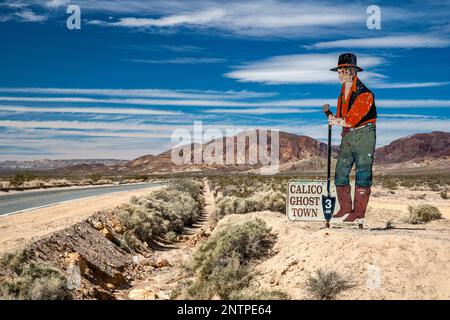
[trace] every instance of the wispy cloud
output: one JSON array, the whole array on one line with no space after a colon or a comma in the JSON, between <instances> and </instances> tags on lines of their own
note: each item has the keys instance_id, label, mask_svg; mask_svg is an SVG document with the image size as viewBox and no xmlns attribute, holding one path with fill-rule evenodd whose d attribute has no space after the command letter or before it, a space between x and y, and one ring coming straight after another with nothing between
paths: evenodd
<instances>
[{"instance_id":1,"label":"wispy cloud","mask_svg":"<svg viewBox=\"0 0 450 320\"><path fill-rule=\"evenodd\" d=\"M327 49L344 48L348 49L359 48L433 48L446 47L450 45L450 39L434 35L398 35L400 36L369 37L331 41L319 42L309 46L305 46L306 48L313 49Z\"/></svg>"},{"instance_id":2,"label":"wispy cloud","mask_svg":"<svg viewBox=\"0 0 450 320\"><path fill-rule=\"evenodd\" d=\"M381 83L373 82L371 87L382 89L390 89L411 88L415 88L434 87L445 86L450 84L450 82L422 82L400 83Z\"/></svg>"},{"instance_id":3,"label":"wispy cloud","mask_svg":"<svg viewBox=\"0 0 450 320\"><path fill-rule=\"evenodd\" d=\"M31 10L29 9L25 9L14 14L18 17L19 17L21 21L26 22L41 22L46 21L48 17L44 15L41 15L37 14Z\"/></svg>"},{"instance_id":4,"label":"wispy cloud","mask_svg":"<svg viewBox=\"0 0 450 320\"><path fill-rule=\"evenodd\" d=\"M220 30L229 34L233 34L249 36L287 36L302 37L314 34L314 32L322 33L326 27L335 26L342 27L361 23L361 31L365 28L366 6L351 4L341 5L334 3L307 3L270 0L254 1L232 1L226 2L213 0L209 1L188 2L166 1L163 6L160 1L152 1L145 9L137 10L138 6L135 1L136 8L135 13L140 12L135 16L122 17L115 21L99 20L92 20L88 23L102 26L136 28L172 28L181 26L202 31L207 29L212 30ZM146 14L151 15L161 15L157 18L141 17ZM327 30L328 33L335 33L337 29ZM123 9L118 9L116 5L114 9L124 11ZM112 3L104 5L111 7Z\"/></svg>"},{"instance_id":5,"label":"wispy cloud","mask_svg":"<svg viewBox=\"0 0 450 320\"><path fill-rule=\"evenodd\" d=\"M218 58L204 58L184 57L177 57L179 58L167 59L156 60L144 59L123 59L126 61L134 62L138 63L155 64L209 64L222 63L226 61L226 59Z\"/></svg>"},{"instance_id":6,"label":"wispy cloud","mask_svg":"<svg viewBox=\"0 0 450 320\"><path fill-rule=\"evenodd\" d=\"M318 109L312 109L278 108L252 108L250 109L212 109L204 110L203 112L207 113L224 114L222 113L235 114L247 114L252 115L273 114L293 114L308 113L312 113L322 111Z\"/></svg>"},{"instance_id":7,"label":"wispy cloud","mask_svg":"<svg viewBox=\"0 0 450 320\"><path fill-rule=\"evenodd\" d=\"M222 9L212 9L193 13L176 15L164 17L156 19L150 18L135 18L133 17L121 18L116 22L93 22L99 24L104 24L112 26L129 27L168 27L182 25L203 25L224 17L226 13L226 11Z\"/></svg>"},{"instance_id":8,"label":"wispy cloud","mask_svg":"<svg viewBox=\"0 0 450 320\"><path fill-rule=\"evenodd\" d=\"M236 70L225 74L226 77L232 78L242 82L257 82L269 84L298 84L317 83L322 84L339 83L335 73L329 71L329 69L335 66L337 54L299 54L295 55L285 55L272 57L261 61L251 62L233 68ZM364 67L370 67L377 66L383 63L384 59L380 57L365 55L361 55L359 59L359 64ZM383 78L386 76L373 72L365 72L364 74L366 79L378 79Z\"/></svg>"},{"instance_id":9,"label":"wispy cloud","mask_svg":"<svg viewBox=\"0 0 450 320\"><path fill-rule=\"evenodd\" d=\"M10 106L0 105L0 111L30 112L49 113L78 113L101 114L116 114L139 115L182 115L185 113L179 112L170 111L162 110L147 109L125 108L98 108L84 107L80 108L74 107L36 107L14 106Z\"/></svg>"},{"instance_id":10,"label":"wispy cloud","mask_svg":"<svg viewBox=\"0 0 450 320\"><path fill-rule=\"evenodd\" d=\"M333 106L336 102L336 98L297 99L275 100L251 102L247 102L223 100L190 100L180 99L176 100L168 99L103 99L79 97L22 97L0 96L0 101L13 102L34 102L65 103L81 103L139 105L193 107L286 107L316 107L320 106L324 103L328 103ZM450 100L442 99L377 99L377 105L386 108L446 108L450 106Z\"/></svg>"},{"instance_id":11,"label":"wispy cloud","mask_svg":"<svg viewBox=\"0 0 450 320\"><path fill-rule=\"evenodd\" d=\"M174 52L200 52L204 50L204 48L196 46L188 45L159 45L159 47L165 50L166 50Z\"/></svg>"},{"instance_id":12,"label":"wispy cloud","mask_svg":"<svg viewBox=\"0 0 450 320\"><path fill-rule=\"evenodd\" d=\"M107 96L130 97L143 97L179 99L237 99L260 98L272 97L278 95L276 92L259 92L244 90L239 91L229 90L225 91L209 90L178 90L156 89L110 89L88 88L19 88L6 88L0 88L0 93L15 93L34 94L59 95L64 94L94 96Z\"/></svg>"},{"instance_id":13,"label":"wispy cloud","mask_svg":"<svg viewBox=\"0 0 450 320\"><path fill-rule=\"evenodd\" d=\"M50 1L46 1L46 5L51 8L57 8L61 6L67 5L70 1L68 0L48 0Z\"/></svg>"},{"instance_id":14,"label":"wispy cloud","mask_svg":"<svg viewBox=\"0 0 450 320\"><path fill-rule=\"evenodd\" d=\"M235 79L241 82L256 82L274 85L281 84L329 84L338 83L338 78L336 74L328 70L335 66L338 54L332 53L328 54L304 54L277 56L260 61L250 62L234 67L235 70L227 73L224 76ZM386 58L370 55L358 54L358 64L363 67L365 71L358 75L362 80L366 81L371 87L381 89L418 88L444 86L449 84L450 82L421 82L399 83L389 81L389 77L379 72L366 70L373 69L389 63Z\"/></svg>"}]
</instances>

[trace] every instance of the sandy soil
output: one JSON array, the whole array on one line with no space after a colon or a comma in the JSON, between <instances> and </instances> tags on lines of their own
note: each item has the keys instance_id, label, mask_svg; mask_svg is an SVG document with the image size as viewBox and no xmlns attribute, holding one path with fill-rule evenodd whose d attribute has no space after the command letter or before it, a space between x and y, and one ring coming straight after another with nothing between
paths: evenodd
<instances>
[{"instance_id":1,"label":"sandy soil","mask_svg":"<svg viewBox=\"0 0 450 320\"><path fill-rule=\"evenodd\" d=\"M74 224L80 221L98 211L111 209L121 204L128 202L131 196L140 196L161 187L157 186L144 189L114 193L69 201L56 205L44 208L37 209L4 217L0 216L0 254L7 251L14 249L48 234Z\"/></svg>"},{"instance_id":2,"label":"sandy soil","mask_svg":"<svg viewBox=\"0 0 450 320\"><path fill-rule=\"evenodd\" d=\"M255 290L263 289L268 290L278 289L287 293L294 299L307 299L311 298L305 287L305 280L318 269L335 270L348 278L355 286L338 295L337 299L450 299L450 220L442 219L425 224L413 225L404 223L402 218L406 215L408 205L417 205L423 203L433 204L439 208L445 217L449 218L449 200L442 199L437 192L423 191L396 190L394 195L387 190L375 189L379 194L371 199L366 217L365 230L360 230L354 225L332 225L332 229L327 229L320 223L291 222L282 214L268 211L252 213L244 215L229 215L219 222L218 229L224 225L239 223L258 217L264 220L279 237L274 248L275 254L257 265L256 270L259 274L254 281ZM393 220L394 229L384 230L387 220ZM415 195L427 194L423 200L412 199Z\"/></svg>"},{"instance_id":3,"label":"sandy soil","mask_svg":"<svg viewBox=\"0 0 450 320\"><path fill-rule=\"evenodd\" d=\"M388 209L406 213L409 205L431 204L438 207L444 217L450 220L450 200L445 200L440 196L440 192L425 190L412 190L403 187L392 191L396 193L390 193L387 189L377 188L372 188L372 197L371 195L369 206L375 209ZM422 199L418 198L420 197L425 197Z\"/></svg>"}]
</instances>

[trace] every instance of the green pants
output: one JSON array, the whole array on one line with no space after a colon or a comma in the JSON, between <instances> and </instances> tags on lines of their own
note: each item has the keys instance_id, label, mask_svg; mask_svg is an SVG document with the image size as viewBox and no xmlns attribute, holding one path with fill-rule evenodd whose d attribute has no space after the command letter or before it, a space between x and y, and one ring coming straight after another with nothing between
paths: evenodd
<instances>
[{"instance_id":1,"label":"green pants","mask_svg":"<svg viewBox=\"0 0 450 320\"><path fill-rule=\"evenodd\" d=\"M368 126L355 130L353 129L344 135L341 142L335 173L335 185L338 186L349 185L349 176L354 163L356 167L356 186L367 187L372 186L372 170L376 139L376 129L374 124L370 123Z\"/></svg>"}]
</instances>

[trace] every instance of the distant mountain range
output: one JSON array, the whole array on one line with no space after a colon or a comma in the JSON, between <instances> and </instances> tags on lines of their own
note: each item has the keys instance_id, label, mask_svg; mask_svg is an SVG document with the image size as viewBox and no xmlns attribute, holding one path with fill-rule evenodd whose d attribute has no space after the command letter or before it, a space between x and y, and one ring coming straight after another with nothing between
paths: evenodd
<instances>
[{"instance_id":1,"label":"distant mountain range","mask_svg":"<svg viewBox=\"0 0 450 320\"><path fill-rule=\"evenodd\" d=\"M48 170L62 168L71 166L82 165L112 165L123 164L127 162L127 160L105 159L59 159L55 160L49 159L40 159L42 160L19 161L4 161L0 162L0 169L21 170Z\"/></svg>"},{"instance_id":2,"label":"distant mountain range","mask_svg":"<svg viewBox=\"0 0 450 320\"><path fill-rule=\"evenodd\" d=\"M188 148L187 146L167 151L157 155L144 155L131 161L107 159L77 160L42 160L18 162L14 161L5 161L0 164L0 168L37 170L50 169L55 172L77 174L88 174L92 173L113 174L160 174L180 172L219 171L257 172L263 166L259 164L237 164L236 161L232 164L223 165L207 162L210 158L215 156L213 149L214 144L223 142L223 159L226 159L226 146L233 141L235 146L244 133L235 136L216 139L197 147L191 144L191 156L192 163L180 165L173 164L172 153L182 156L182 152ZM395 140L388 145L377 149L375 153L375 170L384 171L414 170L416 169L425 170L429 169L444 170L450 169L450 133L436 131L429 133L420 133ZM324 172L326 167L327 145L311 137L284 132L279 132L279 142L280 172ZM194 160L198 155L198 151L203 153L203 162L194 165ZM333 162L334 162L340 147L333 146ZM249 148L249 143L247 138L245 142L245 152L248 156ZM237 158L236 146L233 150L235 161ZM269 131L268 138L269 153L271 135Z\"/></svg>"},{"instance_id":3,"label":"distant mountain range","mask_svg":"<svg viewBox=\"0 0 450 320\"><path fill-rule=\"evenodd\" d=\"M436 131L429 133L421 133L409 136L393 141L388 145L377 149L375 153L375 170L384 171L394 170L437 169L450 168L450 133ZM284 132L279 132L280 146L279 152L280 158L280 172L324 172L326 165L327 145L311 137ZM111 166L108 171L113 172L164 173L199 171L240 171L257 172L257 169L263 167L259 164L255 165L225 165L209 164L205 162L200 164L176 165L171 161L172 149L157 155L145 155L121 165ZM220 142L219 138L203 145L201 150L205 151L215 143ZM233 139L235 143L242 133L233 137L221 138L223 143ZM332 146L334 163L339 151L339 146ZM192 154L191 159L195 157L194 144L191 145ZM244 148L247 154L249 149L247 140ZM224 143L224 159L226 158L226 149ZM180 152L178 149L173 151Z\"/></svg>"}]
</instances>

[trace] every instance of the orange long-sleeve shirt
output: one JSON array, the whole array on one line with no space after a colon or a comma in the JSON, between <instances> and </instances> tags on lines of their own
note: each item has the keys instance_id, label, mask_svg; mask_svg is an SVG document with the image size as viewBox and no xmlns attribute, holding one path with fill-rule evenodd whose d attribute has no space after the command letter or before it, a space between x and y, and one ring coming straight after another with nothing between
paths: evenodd
<instances>
[{"instance_id":1,"label":"orange long-sleeve shirt","mask_svg":"<svg viewBox=\"0 0 450 320\"><path fill-rule=\"evenodd\" d=\"M350 127L354 127L369 111L374 99L373 94L369 92L361 93L356 99L348 112L349 108L348 102L353 92L356 92L356 88L357 76L353 80L352 85L347 97L345 97L345 85L343 85L341 90L341 94L338 99L336 116L340 118L344 118L347 123ZM370 122L376 122L376 118L363 122L360 126L366 124ZM341 104L341 98L342 100L342 113L339 107Z\"/></svg>"}]
</instances>

